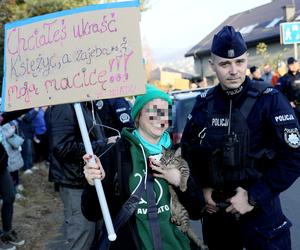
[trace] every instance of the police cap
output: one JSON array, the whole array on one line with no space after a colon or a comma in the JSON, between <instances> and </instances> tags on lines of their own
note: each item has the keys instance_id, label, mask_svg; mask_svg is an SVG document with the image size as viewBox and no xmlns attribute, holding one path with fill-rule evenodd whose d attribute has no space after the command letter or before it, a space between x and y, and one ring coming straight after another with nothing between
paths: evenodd
<instances>
[{"instance_id":1,"label":"police cap","mask_svg":"<svg viewBox=\"0 0 300 250\"><path fill-rule=\"evenodd\" d=\"M293 64L298 61L293 57L289 57L287 60L287 63L288 65Z\"/></svg>"},{"instance_id":2,"label":"police cap","mask_svg":"<svg viewBox=\"0 0 300 250\"><path fill-rule=\"evenodd\" d=\"M235 58L240 56L246 52L247 51L247 47L245 42L240 32L236 32L234 28L231 26L224 26L223 29L216 34L214 36L211 49L211 52L216 55L225 58Z\"/></svg>"}]
</instances>

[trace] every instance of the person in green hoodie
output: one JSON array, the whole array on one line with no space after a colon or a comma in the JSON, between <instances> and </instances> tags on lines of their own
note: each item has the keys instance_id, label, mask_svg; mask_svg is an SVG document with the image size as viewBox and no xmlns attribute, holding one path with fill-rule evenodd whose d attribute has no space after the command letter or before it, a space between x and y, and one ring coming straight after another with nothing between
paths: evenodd
<instances>
[{"instance_id":1,"label":"person in green hoodie","mask_svg":"<svg viewBox=\"0 0 300 250\"><path fill-rule=\"evenodd\" d=\"M132 117L135 123L135 129L123 128L121 138L107 154L102 156L100 160L96 156L96 165L88 162L94 156L88 155L83 156L85 161L84 174L89 185L84 190L82 196L82 212L87 219L93 221L100 220L102 216L94 186L94 179L101 179L113 221L118 215L123 204L128 200L132 193L141 192L139 202L136 202L134 211L128 220L122 221L117 233L116 241L105 244L105 236L100 237L98 249L124 249L125 245L127 249L165 249L191 249L189 238L170 222L171 212L170 196L168 185L179 186L181 176L178 169L161 169L154 165L152 159L159 159L162 155L163 149L172 147L171 137L167 131L169 126L172 101L166 93L147 83L145 94L137 97L132 108ZM187 191L178 195L184 199L184 204L191 204L187 208L191 217L198 216L203 204L202 194L198 192L190 177ZM101 235L105 235L105 228ZM179 189L175 190L180 193Z\"/></svg>"}]
</instances>

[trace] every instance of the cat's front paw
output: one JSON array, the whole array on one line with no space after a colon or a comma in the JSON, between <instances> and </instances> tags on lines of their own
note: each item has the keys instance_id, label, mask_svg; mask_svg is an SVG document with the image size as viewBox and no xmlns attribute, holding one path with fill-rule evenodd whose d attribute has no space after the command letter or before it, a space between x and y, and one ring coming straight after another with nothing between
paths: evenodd
<instances>
[{"instance_id":1,"label":"cat's front paw","mask_svg":"<svg viewBox=\"0 0 300 250\"><path fill-rule=\"evenodd\" d=\"M170 219L171 223L176 224L174 225L180 226L180 224L178 220L177 220L175 216L172 216Z\"/></svg>"}]
</instances>

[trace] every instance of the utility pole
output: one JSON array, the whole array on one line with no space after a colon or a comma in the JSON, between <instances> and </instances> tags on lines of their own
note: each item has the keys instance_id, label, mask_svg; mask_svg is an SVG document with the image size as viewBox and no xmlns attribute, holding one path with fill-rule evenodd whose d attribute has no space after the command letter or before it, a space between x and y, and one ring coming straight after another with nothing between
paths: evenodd
<instances>
[{"instance_id":1,"label":"utility pole","mask_svg":"<svg viewBox=\"0 0 300 250\"><path fill-rule=\"evenodd\" d=\"M295 15L296 9L295 2L296 1L292 0L292 4L286 5L283 7L284 13L284 18L286 22L290 22L294 20L295 19ZM297 43L294 43L294 57L297 61L298 57L298 50Z\"/></svg>"}]
</instances>

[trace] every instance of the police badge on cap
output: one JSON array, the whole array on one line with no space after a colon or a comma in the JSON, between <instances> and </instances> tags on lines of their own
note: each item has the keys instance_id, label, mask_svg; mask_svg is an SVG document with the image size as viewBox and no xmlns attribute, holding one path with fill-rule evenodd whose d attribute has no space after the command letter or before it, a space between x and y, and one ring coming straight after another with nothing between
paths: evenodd
<instances>
[{"instance_id":1,"label":"police badge on cap","mask_svg":"<svg viewBox=\"0 0 300 250\"><path fill-rule=\"evenodd\" d=\"M245 42L240 32L236 32L234 28L231 26L224 26L223 29L214 36L211 49L211 52L216 55L225 58L235 58L240 56L246 52L247 51L247 47Z\"/></svg>"}]
</instances>

